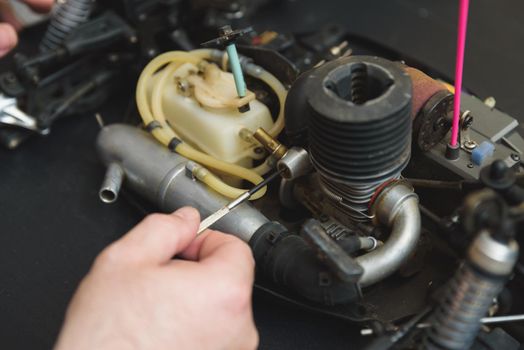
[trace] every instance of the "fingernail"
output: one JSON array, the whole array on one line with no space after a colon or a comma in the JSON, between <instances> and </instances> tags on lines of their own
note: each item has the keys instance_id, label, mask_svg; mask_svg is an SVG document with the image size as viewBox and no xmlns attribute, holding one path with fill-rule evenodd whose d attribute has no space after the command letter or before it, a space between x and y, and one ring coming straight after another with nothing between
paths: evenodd
<instances>
[{"instance_id":1,"label":"fingernail","mask_svg":"<svg viewBox=\"0 0 524 350\"><path fill-rule=\"evenodd\" d=\"M185 220L192 221L200 221L200 217L199 212L194 208L188 207L184 207L174 212L173 214Z\"/></svg>"}]
</instances>

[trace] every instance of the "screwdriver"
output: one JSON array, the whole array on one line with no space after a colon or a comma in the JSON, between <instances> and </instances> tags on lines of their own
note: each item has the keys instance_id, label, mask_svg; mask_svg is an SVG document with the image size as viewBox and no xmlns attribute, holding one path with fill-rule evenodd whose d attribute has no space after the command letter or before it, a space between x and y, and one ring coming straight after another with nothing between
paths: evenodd
<instances>
[{"instance_id":1,"label":"screwdriver","mask_svg":"<svg viewBox=\"0 0 524 350\"><path fill-rule=\"evenodd\" d=\"M229 213L241 204L248 200L256 193L272 181L279 176L282 171L277 171L255 186L238 197L228 204L209 216L201 222L197 233L197 237L212 225Z\"/></svg>"}]
</instances>

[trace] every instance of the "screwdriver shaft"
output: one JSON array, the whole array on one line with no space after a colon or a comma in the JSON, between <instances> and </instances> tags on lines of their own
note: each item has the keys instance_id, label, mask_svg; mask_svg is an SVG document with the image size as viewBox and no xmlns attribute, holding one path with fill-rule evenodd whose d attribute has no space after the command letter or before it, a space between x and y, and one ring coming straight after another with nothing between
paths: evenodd
<instances>
[{"instance_id":1,"label":"screwdriver shaft","mask_svg":"<svg viewBox=\"0 0 524 350\"><path fill-rule=\"evenodd\" d=\"M263 188L270 182L279 176L281 172L275 172L264 180L255 186L250 190L245 192L237 198L228 204L209 216L201 222L197 233L197 237L212 225L232 211L235 208L249 199L253 195Z\"/></svg>"}]
</instances>

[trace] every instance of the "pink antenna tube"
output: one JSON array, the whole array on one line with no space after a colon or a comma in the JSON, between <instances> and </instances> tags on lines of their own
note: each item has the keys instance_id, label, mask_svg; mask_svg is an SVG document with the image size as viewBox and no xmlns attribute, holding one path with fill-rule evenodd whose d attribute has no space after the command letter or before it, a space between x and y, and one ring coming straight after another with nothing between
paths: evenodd
<instances>
[{"instance_id":1,"label":"pink antenna tube","mask_svg":"<svg viewBox=\"0 0 524 350\"><path fill-rule=\"evenodd\" d=\"M469 8L469 0L460 0L459 13L458 32L457 47L455 77L454 113L452 126L451 145L453 147L457 147L459 129L461 98L462 84L464 61L465 46L466 42L467 24Z\"/></svg>"}]
</instances>

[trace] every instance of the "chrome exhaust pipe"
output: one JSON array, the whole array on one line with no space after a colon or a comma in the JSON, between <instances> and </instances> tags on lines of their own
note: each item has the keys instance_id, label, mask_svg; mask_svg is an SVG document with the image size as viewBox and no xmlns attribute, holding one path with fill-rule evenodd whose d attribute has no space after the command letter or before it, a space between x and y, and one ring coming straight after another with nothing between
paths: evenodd
<instances>
[{"instance_id":1,"label":"chrome exhaust pipe","mask_svg":"<svg viewBox=\"0 0 524 350\"><path fill-rule=\"evenodd\" d=\"M392 274L400 268L409 258L414 251L420 238L421 226L421 217L418 205L418 197L414 192L412 187L402 182L395 182L383 189L375 201L372 209L378 222L391 228L391 232L389 237L384 243L376 249L355 259L363 268L364 272L358 283L363 287L374 284L384 279Z\"/></svg>"}]
</instances>

